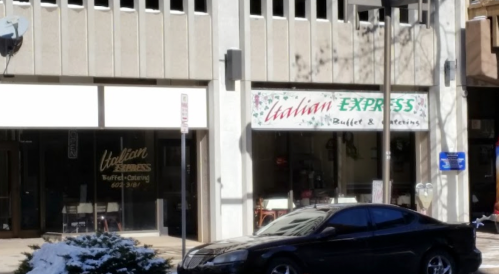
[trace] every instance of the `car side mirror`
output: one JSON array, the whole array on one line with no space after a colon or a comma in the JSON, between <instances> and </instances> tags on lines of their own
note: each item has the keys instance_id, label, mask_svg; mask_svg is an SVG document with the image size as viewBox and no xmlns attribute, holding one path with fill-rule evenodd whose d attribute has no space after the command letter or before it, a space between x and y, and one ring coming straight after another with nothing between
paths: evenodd
<instances>
[{"instance_id":1,"label":"car side mirror","mask_svg":"<svg viewBox=\"0 0 499 274\"><path fill-rule=\"evenodd\" d=\"M318 236L318 239L326 239L332 237L336 235L336 229L334 227L328 226L330 227L326 227Z\"/></svg>"}]
</instances>

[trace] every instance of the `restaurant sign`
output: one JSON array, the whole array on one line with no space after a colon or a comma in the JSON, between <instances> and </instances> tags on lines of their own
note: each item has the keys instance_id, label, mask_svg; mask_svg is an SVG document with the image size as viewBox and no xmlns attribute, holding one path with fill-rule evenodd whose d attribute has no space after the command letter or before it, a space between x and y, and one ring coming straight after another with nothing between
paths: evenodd
<instances>
[{"instance_id":1,"label":"restaurant sign","mask_svg":"<svg viewBox=\"0 0 499 274\"><path fill-rule=\"evenodd\" d=\"M111 188L136 188L150 183L150 172L152 171L151 164L146 162L148 156L147 147L137 149L125 148L117 155L113 155L112 151L105 150L101 158L99 168L103 181L108 182L111 186Z\"/></svg>"},{"instance_id":2,"label":"restaurant sign","mask_svg":"<svg viewBox=\"0 0 499 274\"><path fill-rule=\"evenodd\" d=\"M348 91L342 92L310 91L252 90L252 128L263 130L344 130L352 131L383 130L383 94L379 92L368 92ZM391 93L391 129L403 131L428 131L429 126L428 117L428 97L426 93Z\"/></svg>"}]
</instances>

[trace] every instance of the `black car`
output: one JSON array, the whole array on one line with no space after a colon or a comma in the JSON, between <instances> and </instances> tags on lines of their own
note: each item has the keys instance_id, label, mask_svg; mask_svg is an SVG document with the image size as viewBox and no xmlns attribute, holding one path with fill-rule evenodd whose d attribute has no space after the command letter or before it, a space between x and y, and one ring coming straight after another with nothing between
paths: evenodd
<instances>
[{"instance_id":1,"label":"black car","mask_svg":"<svg viewBox=\"0 0 499 274\"><path fill-rule=\"evenodd\" d=\"M357 204L341 205L317 205L299 209L277 219L261 229L252 236L232 239L203 245L190 250L178 267L178 274L211 273L237 274L241 273L270 274L365 274L369 273L398 274L418 273L433 274L454 274L475 272L482 263L481 252L475 247L476 235L474 226L447 224L407 209L389 205L369 204Z\"/></svg>"}]
</instances>

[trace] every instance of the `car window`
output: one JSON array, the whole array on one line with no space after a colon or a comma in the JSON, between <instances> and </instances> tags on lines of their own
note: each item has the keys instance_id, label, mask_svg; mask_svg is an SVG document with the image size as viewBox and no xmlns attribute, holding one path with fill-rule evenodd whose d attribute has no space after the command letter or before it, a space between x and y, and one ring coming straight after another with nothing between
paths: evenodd
<instances>
[{"instance_id":1,"label":"car window","mask_svg":"<svg viewBox=\"0 0 499 274\"><path fill-rule=\"evenodd\" d=\"M372 218L377 230L389 229L406 226L410 224L414 219L414 215L404 212L400 210L383 208L373 208L375 209L370 209Z\"/></svg>"},{"instance_id":2,"label":"car window","mask_svg":"<svg viewBox=\"0 0 499 274\"><path fill-rule=\"evenodd\" d=\"M359 209L349 209L341 211L336 214L332 216L328 223L336 229L336 234L340 235L364 232L369 230L367 217L367 213L365 209L357 208Z\"/></svg>"},{"instance_id":3,"label":"car window","mask_svg":"<svg viewBox=\"0 0 499 274\"><path fill-rule=\"evenodd\" d=\"M256 234L258 236L305 236L311 234L323 224L325 223L328 218L338 210L337 208L328 208L324 209L316 208L308 208L305 209L294 211L279 218L273 221L259 230Z\"/></svg>"}]
</instances>

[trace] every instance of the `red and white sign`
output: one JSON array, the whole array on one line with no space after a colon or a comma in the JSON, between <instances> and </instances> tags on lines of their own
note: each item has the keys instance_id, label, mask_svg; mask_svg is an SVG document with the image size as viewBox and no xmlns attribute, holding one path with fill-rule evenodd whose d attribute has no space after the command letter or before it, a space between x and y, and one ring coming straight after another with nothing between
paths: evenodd
<instances>
[{"instance_id":1,"label":"red and white sign","mask_svg":"<svg viewBox=\"0 0 499 274\"><path fill-rule=\"evenodd\" d=\"M187 134L189 130L188 125L188 95L186 94L181 94L181 133Z\"/></svg>"}]
</instances>

